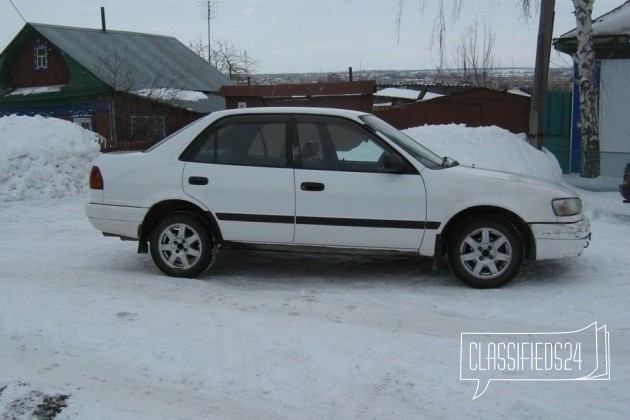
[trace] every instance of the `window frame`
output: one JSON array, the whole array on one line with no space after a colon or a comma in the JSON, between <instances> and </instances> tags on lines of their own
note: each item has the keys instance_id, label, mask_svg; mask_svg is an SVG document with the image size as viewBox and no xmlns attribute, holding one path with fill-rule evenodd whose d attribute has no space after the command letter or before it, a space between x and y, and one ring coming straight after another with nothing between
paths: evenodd
<instances>
[{"instance_id":1,"label":"window frame","mask_svg":"<svg viewBox=\"0 0 630 420\"><path fill-rule=\"evenodd\" d=\"M339 123L347 125L365 133L368 138L373 141L386 152L400 156L405 163L405 170L401 173L406 174L418 174L417 169L403 156L384 140L373 130L368 128L364 123L360 123L341 116L309 114L293 114L291 118L292 148L293 152L294 168L299 169L321 171L330 171L364 173L370 173L387 174L387 171L376 169L362 169L344 168L339 165L334 165L337 167L323 168L312 168L304 167L301 152L300 142L298 132L298 124L304 122L308 123L311 122L317 124ZM337 161L337 152L333 144L332 139L323 137L322 141L328 143L322 146L324 149L324 153L331 151Z\"/></svg>"},{"instance_id":2,"label":"window frame","mask_svg":"<svg viewBox=\"0 0 630 420\"><path fill-rule=\"evenodd\" d=\"M49 68L49 47L47 42L39 40L37 40L33 46L34 70L45 70Z\"/></svg>"},{"instance_id":3,"label":"window frame","mask_svg":"<svg viewBox=\"0 0 630 420\"><path fill-rule=\"evenodd\" d=\"M73 122L83 128L88 130L93 131L93 121L91 117L73 117Z\"/></svg>"},{"instance_id":4,"label":"window frame","mask_svg":"<svg viewBox=\"0 0 630 420\"><path fill-rule=\"evenodd\" d=\"M254 115L246 115L228 116L216 121L211 124L192 140L188 147L182 153L179 158L180 161L218 165L237 166L259 167L283 169L293 167L293 159L290 146L292 143L290 121L289 116L284 114L256 114ZM232 163L218 162L216 155L216 137L218 130L229 125L238 124L246 124L250 123L281 123L285 125L285 139L284 152L285 162L284 166L258 164ZM208 162L195 160L196 155L211 135L215 137L215 162Z\"/></svg>"}]
</instances>

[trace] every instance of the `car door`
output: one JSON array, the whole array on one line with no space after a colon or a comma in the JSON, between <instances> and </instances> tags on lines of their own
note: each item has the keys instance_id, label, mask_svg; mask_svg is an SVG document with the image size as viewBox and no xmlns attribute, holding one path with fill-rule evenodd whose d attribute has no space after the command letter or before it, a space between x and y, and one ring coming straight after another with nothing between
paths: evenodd
<instances>
[{"instance_id":1,"label":"car door","mask_svg":"<svg viewBox=\"0 0 630 420\"><path fill-rule=\"evenodd\" d=\"M289 131L289 116L269 115L230 117L206 129L194 142L186 160L183 176L184 192L202 202L215 216L224 240L233 241L289 244L293 242L294 231L295 199L294 177L288 145Z\"/></svg>"},{"instance_id":2,"label":"car door","mask_svg":"<svg viewBox=\"0 0 630 420\"><path fill-rule=\"evenodd\" d=\"M293 119L294 148L296 152L295 184L296 188L296 217L295 244L411 250L417 250L423 238L426 214L426 196L423 181L417 170L405 161L407 166L403 173L389 173L384 171L381 158L389 153L396 153L391 146L359 124L342 118L318 116L305 116L295 115Z\"/></svg>"}]
</instances>

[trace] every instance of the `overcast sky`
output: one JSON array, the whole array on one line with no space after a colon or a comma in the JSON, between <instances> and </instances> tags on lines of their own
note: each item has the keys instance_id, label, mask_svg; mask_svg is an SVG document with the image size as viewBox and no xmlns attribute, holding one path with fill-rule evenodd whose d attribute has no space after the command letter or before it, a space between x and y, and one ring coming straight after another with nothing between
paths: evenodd
<instances>
[{"instance_id":1,"label":"overcast sky","mask_svg":"<svg viewBox=\"0 0 630 420\"><path fill-rule=\"evenodd\" d=\"M398 43L394 29L398 0L219 0L211 25L211 37L231 40L258 60L257 73L325 72L346 70L351 65L355 70L384 69L406 70L436 68L438 51L431 51L430 43L437 0L425 0L425 10L420 9L421 0L407 0ZM173 36L185 44L200 38L207 44L206 0L12 0L26 21L79 27L100 28L100 6L106 6L107 29L152 33ZM462 28L475 19L489 21L496 36L494 54L501 67L533 67L538 20L537 9L528 21L522 17L518 6L519 0L465 0L458 22L449 21L448 44L454 47ZM0 51L4 49L25 23L8 0L0 0ZM555 37L575 28L572 0L556 0ZM624 0L595 0L594 18L622 4ZM570 65L570 58L553 53L552 66ZM449 11L454 0L445 0Z\"/></svg>"}]
</instances>

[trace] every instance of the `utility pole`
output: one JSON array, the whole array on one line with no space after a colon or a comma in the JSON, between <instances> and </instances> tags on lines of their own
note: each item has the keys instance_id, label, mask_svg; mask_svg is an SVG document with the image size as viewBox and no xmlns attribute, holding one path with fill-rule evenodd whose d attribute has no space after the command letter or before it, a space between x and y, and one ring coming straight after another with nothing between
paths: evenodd
<instances>
[{"instance_id":1,"label":"utility pole","mask_svg":"<svg viewBox=\"0 0 630 420\"><path fill-rule=\"evenodd\" d=\"M554 20L555 0L541 0L539 25L534 78L534 85L532 93L529 126L529 132L530 142L539 149L542 149L545 109L545 99L548 88L548 78Z\"/></svg>"}]
</instances>

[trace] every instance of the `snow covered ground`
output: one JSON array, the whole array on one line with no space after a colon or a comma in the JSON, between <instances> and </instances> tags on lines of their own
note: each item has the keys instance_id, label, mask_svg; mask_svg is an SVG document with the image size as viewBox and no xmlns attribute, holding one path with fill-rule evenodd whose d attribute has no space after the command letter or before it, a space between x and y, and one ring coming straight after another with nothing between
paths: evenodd
<instances>
[{"instance_id":1,"label":"snow covered ground","mask_svg":"<svg viewBox=\"0 0 630 420\"><path fill-rule=\"evenodd\" d=\"M86 195L69 187L63 198L0 200L0 418L46 418L59 411L58 419L111 419L376 418L388 419L517 418L626 418L630 400L630 333L628 309L630 278L627 257L630 246L630 205L622 205L619 193L581 191L593 228L593 241L580 258L528 263L512 283L500 290L475 290L464 286L446 270L431 271L431 260L417 258L223 251L215 267L198 280L173 279L160 274L147 255L135 254L136 244L103 237L89 225L82 211ZM477 331L518 332L570 331L584 327L596 321L609 327L611 350L611 381L558 382L492 382L484 396L472 401L475 384L459 380L460 333ZM471 141L462 141L450 155L462 161L482 148L516 170L530 161ZM446 139L454 127L427 127L434 139ZM498 133L492 137L516 140L507 132ZM474 138L475 130L460 128ZM474 156L479 167L488 164ZM544 173L555 173L551 163Z\"/></svg>"}]
</instances>

